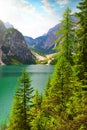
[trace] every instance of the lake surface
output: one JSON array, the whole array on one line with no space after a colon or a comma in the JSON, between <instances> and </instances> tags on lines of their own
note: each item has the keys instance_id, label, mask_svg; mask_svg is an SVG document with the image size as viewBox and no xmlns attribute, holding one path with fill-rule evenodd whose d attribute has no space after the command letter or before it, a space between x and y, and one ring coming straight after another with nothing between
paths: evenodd
<instances>
[{"instance_id":1,"label":"lake surface","mask_svg":"<svg viewBox=\"0 0 87 130\"><path fill-rule=\"evenodd\" d=\"M18 86L18 79L21 75L23 70L26 68L27 72L31 73L30 74L31 81L31 85L34 89L34 90L38 89L40 93L43 93L46 85L47 80L50 74L51 76L52 72L53 74L54 66L50 65L51 66L43 65L29 65L25 66L23 65L21 66L0 66L0 122L4 121L4 123L8 119L11 107L15 90Z\"/></svg>"}]
</instances>

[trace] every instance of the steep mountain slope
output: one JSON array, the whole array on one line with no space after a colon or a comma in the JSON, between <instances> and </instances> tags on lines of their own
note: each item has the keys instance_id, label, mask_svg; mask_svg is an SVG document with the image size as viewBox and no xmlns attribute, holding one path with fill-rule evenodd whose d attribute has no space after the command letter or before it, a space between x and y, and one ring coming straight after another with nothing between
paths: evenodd
<instances>
[{"instance_id":1,"label":"steep mountain slope","mask_svg":"<svg viewBox=\"0 0 87 130\"><path fill-rule=\"evenodd\" d=\"M54 42L58 37L57 38L56 33L59 29L61 25L61 24L62 23L58 24L54 27L49 30L48 33L42 36L38 37L34 39L30 37L25 37L27 36L24 37L28 45L29 46L30 46L36 50L40 52L48 54L49 53L53 53L54 52L53 48L54 46Z\"/></svg>"},{"instance_id":2,"label":"steep mountain slope","mask_svg":"<svg viewBox=\"0 0 87 130\"><path fill-rule=\"evenodd\" d=\"M1 65L5 64L2 62L2 51L1 46L2 48L3 37L5 29L4 23L0 20L0 65Z\"/></svg>"},{"instance_id":3,"label":"steep mountain slope","mask_svg":"<svg viewBox=\"0 0 87 130\"><path fill-rule=\"evenodd\" d=\"M55 45L54 43L55 41L58 37L57 35L56 37L56 32L59 30L62 23L60 23L58 24L49 30L48 33L42 36L38 37L34 39L30 37L25 37L27 36L24 37L28 46L30 46L37 51L39 51L39 52L47 54L55 52L53 49ZM77 22L79 20L74 16L72 16L72 18L73 24Z\"/></svg>"},{"instance_id":4,"label":"steep mountain slope","mask_svg":"<svg viewBox=\"0 0 87 130\"><path fill-rule=\"evenodd\" d=\"M28 46L33 48L35 45L36 44L33 38L31 37L25 36L24 38Z\"/></svg>"},{"instance_id":5,"label":"steep mountain slope","mask_svg":"<svg viewBox=\"0 0 87 130\"><path fill-rule=\"evenodd\" d=\"M25 64L30 64L35 63L35 58L29 49L22 34L17 30L13 28L6 29L3 23L3 22L0 21L0 53L1 51L0 55L1 53L0 57L2 62L6 64L13 64L17 63L16 64L20 63Z\"/></svg>"}]
</instances>

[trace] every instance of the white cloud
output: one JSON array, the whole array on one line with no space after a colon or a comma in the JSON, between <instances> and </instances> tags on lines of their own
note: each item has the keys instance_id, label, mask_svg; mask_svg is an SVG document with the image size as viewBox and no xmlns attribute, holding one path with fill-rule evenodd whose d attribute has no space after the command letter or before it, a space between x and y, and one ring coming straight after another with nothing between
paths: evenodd
<instances>
[{"instance_id":1,"label":"white cloud","mask_svg":"<svg viewBox=\"0 0 87 130\"><path fill-rule=\"evenodd\" d=\"M35 8L32 6L33 5L28 2L24 0L13 0L13 4L14 4L16 8L19 8L17 9L22 11L25 12L30 12L28 13L33 12L35 11ZM23 10L21 10L21 9L22 9Z\"/></svg>"},{"instance_id":2,"label":"white cloud","mask_svg":"<svg viewBox=\"0 0 87 130\"><path fill-rule=\"evenodd\" d=\"M20 18L22 13L29 13L29 14L35 11L35 9L32 5L28 3L24 0L10 0L6 1L8 0L2 0L4 1L0 0L0 18L2 18L4 20L8 19L6 20L10 19L11 19L11 20L16 18Z\"/></svg>"},{"instance_id":3,"label":"white cloud","mask_svg":"<svg viewBox=\"0 0 87 130\"><path fill-rule=\"evenodd\" d=\"M60 5L64 5L69 3L69 0L56 0L56 3Z\"/></svg>"},{"instance_id":4,"label":"white cloud","mask_svg":"<svg viewBox=\"0 0 87 130\"><path fill-rule=\"evenodd\" d=\"M55 10L50 7L44 6L41 7L45 10L44 11L50 14L52 14L54 11Z\"/></svg>"},{"instance_id":5,"label":"white cloud","mask_svg":"<svg viewBox=\"0 0 87 130\"><path fill-rule=\"evenodd\" d=\"M50 28L57 24L61 18L61 16L64 10L60 8L64 6L70 2L70 0L40 0L42 3L38 9L33 5L26 0L0 0L0 19L5 22L10 22L14 27L20 31L25 35L35 37L39 36L47 32L49 29ZM40 9L42 10L39 10Z\"/></svg>"},{"instance_id":6,"label":"white cloud","mask_svg":"<svg viewBox=\"0 0 87 130\"><path fill-rule=\"evenodd\" d=\"M32 13L32 14L28 16L27 14L25 18L23 16L25 15L21 14L23 15L19 24L21 25L19 26L18 24L17 27L21 32L23 32L24 35L27 35L35 37L42 35L48 31L49 29L50 28L57 24L58 22L58 21L57 17L50 15L52 16L44 15L46 14L41 15L43 14Z\"/></svg>"},{"instance_id":7,"label":"white cloud","mask_svg":"<svg viewBox=\"0 0 87 130\"><path fill-rule=\"evenodd\" d=\"M56 14L58 10L55 10L55 6L56 8L59 4L60 8L62 8L71 1L69 0L41 0L43 4L42 9L43 7L44 11L46 11L48 13L52 14ZM58 6L58 8L59 8L59 7Z\"/></svg>"},{"instance_id":8,"label":"white cloud","mask_svg":"<svg viewBox=\"0 0 87 130\"><path fill-rule=\"evenodd\" d=\"M54 8L55 2L56 1L52 2L49 0L41 0L43 4L42 8L43 8L45 12L46 10L46 12L51 14L55 12Z\"/></svg>"},{"instance_id":9,"label":"white cloud","mask_svg":"<svg viewBox=\"0 0 87 130\"><path fill-rule=\"evenodd\" d=\"M10 22L14 27L20 31L25 35L35 37L39 36L47 32L49 28L50 28L57 24L58 20L57 22L57 17L52 15L51 13L48 17L48 14L46 13L44 14L36 12L38 11L32 6L33 5L29 3L24 0L7 0L9 1L5 0L0 0L0 19L5 22ZM46 0L45 1L46 3ZM49 7L49 4L48 5Z\"/></svg>"},{"instance_id":10,"label":"white cloud","mask_svg":"<svg viewBox=\"0 0 87 130\"><path fill-rule=\"evenodd\" d=\"M49 1L49 0L41 0L45 7L46 5L47 7L52 5L51 4Z\"/></svg>"}]
</instances>

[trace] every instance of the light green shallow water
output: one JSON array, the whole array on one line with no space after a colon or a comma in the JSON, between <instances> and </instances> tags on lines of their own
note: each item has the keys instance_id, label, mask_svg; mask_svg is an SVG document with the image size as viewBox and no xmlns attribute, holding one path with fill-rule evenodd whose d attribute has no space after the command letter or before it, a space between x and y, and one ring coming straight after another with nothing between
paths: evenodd
<instances>
[{"instance_id":1,"label":"light green shallow water","mask_svg":"<svg viewBox=\"0 0 87 130\"><path fill-rule=\"evenodd\" d=\"M46 85L47 80L50 74L52 74L54 67L55 66L39 65L30 65L26 66L0 66L0 122L5 121L3 122L7 121L7 120L9 116L10 111L12 102L13 101L13 97L15 90L15 89L17 86L17 82L18 78L21 74L24 68L26 68L27 72L29 72L30 73L31 81L32 79L31 86L35 89L33 90L38 89L40 93L41 91L43 94L44 89Z\"/></svg>"}]
</instances>

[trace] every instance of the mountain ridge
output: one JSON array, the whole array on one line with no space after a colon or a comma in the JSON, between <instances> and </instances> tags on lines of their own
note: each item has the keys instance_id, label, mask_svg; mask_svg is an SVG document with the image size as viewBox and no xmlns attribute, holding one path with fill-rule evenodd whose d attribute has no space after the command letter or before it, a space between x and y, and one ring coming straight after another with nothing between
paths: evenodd
<instances>
[{"instance_id":1,"label":"mountain ridge","mask_svg":"<svg viewBox=\"0 0 87 130\"><path fill-rule=\"evenodd\" d=\"M38 37L34 39L32 37L24 36L25 40L27 44L27 45L36 50L42 53L47 54L54 53L55 51L53 49L55 45L54 42L58 37L57 35L56 37L56 32L60 29L61 23L58 24L53 27L54 28L49 29L47 33L44 35Z\"/></svg>"},{"instance_id":2,"label":"mountain ridge","mask_svg":"<svg viewBox=\"0 0 87 130\"><path fill-rule=\"evenodd\" d=\"M6 28L3 22L1 20L0 22L0 64L2 65L3 63L7 65L12 64L31 64L35 63L35 57L31 52L28 46L27 45L25 40L24 37L21 32L20 32L14 28Z\"/></svg>"},{"instance_id":3,"label":"mountain ridge","mask_svg":"<svg viewBox=\"0 0 87 130\"><path fill-rule=\"evenodd\" d=\"M59 31L62 24L63 23L59 23L53 27L50 29L49 29L47 33L34 39L32 37L24 36L26 42L28 46L29 46L33 49L34 49L39 52L45 54L50 54L55 52L53 49L55 45L54 42L55 44L55 40L56 40L61 36L57 36L56 33L58 31ZM72 14L72 20L73 24L77 22L79 20L74 16Z\"/></svg>"}]
</instances>

